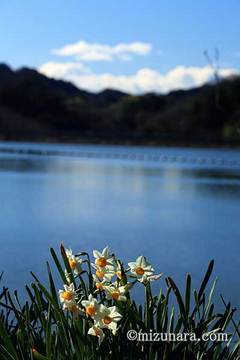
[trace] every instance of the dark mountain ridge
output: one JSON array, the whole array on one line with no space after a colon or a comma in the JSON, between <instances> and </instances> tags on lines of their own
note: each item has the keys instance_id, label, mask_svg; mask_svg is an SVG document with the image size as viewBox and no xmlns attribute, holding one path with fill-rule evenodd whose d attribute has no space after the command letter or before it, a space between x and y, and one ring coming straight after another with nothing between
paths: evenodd
<instances>
[{"instance_id":1,"label":"dark mountain ridge","mask_svg":"<svg viewBox=\"0 0 240 360\"><path fill-rule=\"evenodd\" d=\"M156 143L182 141L187 144L197 141L208 142L240 142L239 136L240 120L240 77L234 77L223 80L218 84L208 84L195 89L173 91L166 95L151 93L139 96L130 95L119 91L108 89L96 94L81 90L69 82L49 78L32 69L24 68L14 71L5 64L0 64L0 137L4 140L77 141L129 142Z\"/></svg>"}]
</instances>

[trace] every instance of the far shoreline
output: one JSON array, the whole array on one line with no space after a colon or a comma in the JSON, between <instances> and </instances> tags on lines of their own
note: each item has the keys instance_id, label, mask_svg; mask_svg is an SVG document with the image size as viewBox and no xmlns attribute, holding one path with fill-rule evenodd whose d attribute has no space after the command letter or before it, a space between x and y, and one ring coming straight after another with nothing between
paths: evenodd
<instances>
[{"instance_id":1,"label":"far shoreline","mask_svg":"<svg viewBox=\"0 0 240 360\"><path fill-rule=\"evenodd\" d=\"M213 139L202 138L196 139L188 139L180 137L169 138L157 136L153 138L148 138L136 136L125 138L121 137L117 138L117 137L107 138L96 136L88 136L77 136L71 137L65 136L57 137L51 136L41 137L37 136L37 137L32 136L31 138L27 137L22 138L0 137L0 142L8 144L13 143L23 144L24 143L34 144L73 145L87 145L118 146L138 147L175 148L204 148L209 149L213 148L218 149L240 149L240 139L231 139L227 140L219 138Z\"/></svg>"}]
</instances>

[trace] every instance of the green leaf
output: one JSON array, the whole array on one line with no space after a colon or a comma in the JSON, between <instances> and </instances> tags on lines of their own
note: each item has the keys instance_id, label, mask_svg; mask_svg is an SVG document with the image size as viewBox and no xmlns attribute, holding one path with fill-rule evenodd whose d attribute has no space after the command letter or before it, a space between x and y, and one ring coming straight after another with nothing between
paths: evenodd
<instances>
[{"instance_id":1,"label":"green leaf","mask_svg":"<svg viewBox=\"0 0 240 360\"><path fill-rule=\"evenodd\" d=\"M212 272L214 265L214 260L211 260L210 262L204 278L199 291L198 294L198 296L199 302L201 298L207 285L209 280L212 273Z\"/></svg>"},{"instance_id":2,"label":"green leaf","mask_svg":"<svg viewBox=\"0 0 240 360\"><path fill-rule=\"evenodd\" d=\"M13 344L5 328L4 323L3 325L1 318L0 321L0 334L2 338L4 345L5 348L7 352L11 355L14 360L19 360L17 353Z\"/></svg>"},{"instance_id":3,"label":"green leaf","mask_svg":"<svg viewBox=\"0 0 240 360\"><path fill-rule=\"evenodd\" d=\"M178 288L173 280L169 277L167 278L169 283L172 288L178 302L179 307L182 318L183 323L185 327L185 330L188 329L188 319L185 308L182 297Z\"/></svg>"},{"instance_id":4,"label":"green leaf","mask_svg":"<svg viewBox=\"0 0 240 360\"><path fill-rule=\"evenodd\" d=\"M58 258L53 248L50 248L50 251L56 266L61 277L64 284L68 284L68 282L65 275L64 270L63 270L59 260L58 259Z\"/></svg>"},{"instance_id":5,"label":"green leaf","mask_svg":"<svg viewBox=\"0 0 240 360\"><path fill-rule=\"evenodd\" d=\"M190 306L191 290L191 276L188 274L187 273L186 284L185 301L185 306L186 314L188 315L190 310Z\"/></svg>"},{"instance_id":6,"label":"green leaf","mask_svg":"<svg viewBox=\"0 0 240 360\"><path fill-rule=\"evenodd\" d=\"M58 303L58 297L55 286L52 275L50 267L48 261L47 264L47 268L49 280L50 288L52 297L53 297L56 303Z\"/></svg>"}]
</instances>

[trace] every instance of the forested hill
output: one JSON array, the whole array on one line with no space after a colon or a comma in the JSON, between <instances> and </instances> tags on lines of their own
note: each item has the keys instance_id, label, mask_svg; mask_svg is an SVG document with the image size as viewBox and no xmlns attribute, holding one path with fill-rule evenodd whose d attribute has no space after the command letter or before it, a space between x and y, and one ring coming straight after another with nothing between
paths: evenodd
<instances>
[{"instance_id":1,"label":"forested hill","mask_svg":"<svg viewBox=\"0 0 240 360\"><path fill-rule=\"evenodd\" d=\"M66 141L130 142L151 143L182 142L191 144L195 142L219 142L240 143L240 76L221 81L218 85L208 85L185 91L173 91L166 95L148 94L137 96L133 96L114 90L108 90L95 94L86 91L80 90L71 83L50 79L31 69L23 68L13 72L7 65L3 64L0 67L0 139L5 140Z\"/></svg>"}]
</instances>

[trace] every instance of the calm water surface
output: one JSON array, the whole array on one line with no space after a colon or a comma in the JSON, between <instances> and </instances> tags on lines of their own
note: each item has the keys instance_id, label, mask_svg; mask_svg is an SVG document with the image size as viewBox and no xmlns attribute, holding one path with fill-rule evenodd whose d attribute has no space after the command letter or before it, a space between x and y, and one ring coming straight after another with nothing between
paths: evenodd
<instances>
[{"instance_id":1,"label":"calm water surface","mask_svg":"<svg viewBox=\"0 0 240 360\"><path fill-rule=\"evenodd\" d=\"M156 269L174 277L179 284L183 285L186 272L190 271L197 286L209 261L213 257L216 262L214 275L219 277L217 292L224 292L235 305L239 305L240 267L240 170L240 150L143 148L104 146L79 146L1 143L0 148L0 201L1 205L0 232L1 249L0 254L0 270L4 270L4 283L13 288L19 288L31 279L28 271L32 270L41 277L45 278L45 261L49 259L49 246L57 248L61 241L76 251L81 250L101 249L107 244L121 257L127 261L134 260L139 254L145 254L152 262ZM6 153L6 146L10 149L26 149L50 151L50 155ZM87 153L87 156L73 156L72 152ZM158 161L162 155L164 161Z\"/></svg>"}]
</instances>

